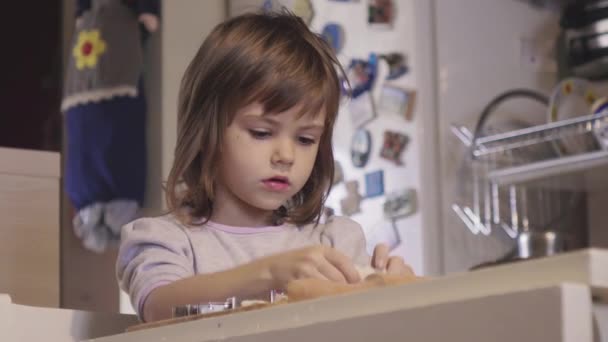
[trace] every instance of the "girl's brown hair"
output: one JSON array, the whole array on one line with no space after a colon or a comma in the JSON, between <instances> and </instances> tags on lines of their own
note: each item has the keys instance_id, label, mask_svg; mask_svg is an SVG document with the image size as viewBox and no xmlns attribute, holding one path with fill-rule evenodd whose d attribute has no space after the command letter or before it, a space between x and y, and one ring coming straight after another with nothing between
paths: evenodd
<instances>
[{"instance_id":1,"label":"girl's brown hair","mask_svg":"<svg viewBox=\"0 0 608 342\"><path fill-rule=\"evenodd\" d=\"M318 220L333 179L334 163L331 143L333 127L338 110L340 98L340 80L335 68L344 73L332 50L321 37L311 32L302 20L289 12L248 14L230 19L217 26L203 43L185 72L181 85L178 103L178 136L173 165L167 181L166 195L168 207L185 223L192 223L193 218L210 218L213 207L215 173L225 130L232 121L238 109L255 102L262 104L266 114L280 113L300 104L304 104L300 115L320 115L325 113L325 126L314 167L306 184L292 199L287 207L282 207L275 211L275 220L299 224L306 224Z\"/></svg>"}]
</instances>

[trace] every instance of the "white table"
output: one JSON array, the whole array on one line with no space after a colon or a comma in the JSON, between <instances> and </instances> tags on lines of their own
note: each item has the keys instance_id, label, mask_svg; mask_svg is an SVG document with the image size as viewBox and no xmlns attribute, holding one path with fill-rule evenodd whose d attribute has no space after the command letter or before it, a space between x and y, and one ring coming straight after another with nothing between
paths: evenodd
<instances>
[{"instance_id":1,"label":"white table","mask_svg":"<svg viewBox=\"0 0 608 342\"><path fill-rule=\"evenodd\" d=\"M372 290L360 293L325 298L187 322L100 338L91 341L106 342L158 341L211 341L220 340L244 342L253 341L371 341L452 341L488 341L583 342L608 341L608 307L602 303L608 303L608 250L590 249L537 260L515 263L443 277L423 282Z\"/></svg>"},{"instance_id":2,"label":"white table","mask_svg":"<svg viewBox=\"0 0 608 342\"><path fill-rule=\"evenodd\" d=\"M114 313L102 313L24 305L13 303L10 296L6 294L0 294L0 341L12 342L41 341L65 342L79 341L96 337L118 334L125 331L127 327L137 324L137 318L132 315L125 315Z\"/></svg>"}]
</instances>

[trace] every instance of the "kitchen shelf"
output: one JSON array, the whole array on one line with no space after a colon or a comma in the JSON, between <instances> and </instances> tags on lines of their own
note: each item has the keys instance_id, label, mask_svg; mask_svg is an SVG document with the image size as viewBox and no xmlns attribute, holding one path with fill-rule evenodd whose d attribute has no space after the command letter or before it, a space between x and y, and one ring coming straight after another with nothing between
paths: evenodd
<instances>
[{"instance_id":1,"label":"kitchen shelf","mask_svg":"<svg viewBox=\"0 0 608 342\"><path fill-rule=\"evenodd\" d=\"M579 135L583 133L589 132L604 125L608 124L608 110L599 114L583 116L531 127L488 136L478 138L474 143L473 154L476 158L496 153L500 153L515 149L522 148L538 144L544 142L549 142L566 137Z\"/></svg>"},{"instance_id":2,"label":"kitchen shelf","mask_svg":"<svg viewBox=\"0 0 608 342\"><path fill-rule=\"evenodd\" d=\"M595 132L608 126L608 110L597 114L577 117L560 121L482 137L474 139L469 135L471 139L469 146L474 161L491 163L501 159L503 163L494 163L487 173L487 179L498 186L517 185L531 185L537 187L571 190L581 190L592 191L608 189L608 149L599 147L603 144L593 136ZM526 155L526 151L531 151L542 144L556 154L551 157L543 156L529 160L513 159L513 155ZM594 138L596 143L594 147L580 144L581 142L593 142ZM579 145L570 145L574 140ZM461 128L460 133L465 132L465 128Z\"/></svg>"},{"instance_id":3,"label":"kitchen shelf","mask_svg":"<svg viewBox=\"0 0 608 342\"><path fill-rule=\"evenodd\" d=\"M520 230L531 222L538 227L543 227L549 224L554 225L553 220L547 220L543 212L561 211L562 199L567 198L570 207L574 192L584 192L590 193L608 190L608 110L597 114L577 117L550 123L478 137L464 126L452 126L451 131L461 142L465 148L465 157L463 166L466 173L459 195L452 204L452 210L473 234L489 235L496 229L502 228L511 238L515 238ZM531 213L522 208L528 208L528 203L534 203L531 207L542 208Z\"/></svg>"},{"instance_id":4,"label":"kitchen shelf","mask_svg":"<svg viewBox=\"0 0 608 342\"><path fill-rule=\"evenodd\" d=\"M487 176L489 180L500 186L511 185L519 185L530 184L538 187L571 190L586 190L591 192L601 190L608 188L608 151L598 151L552 159L513 167L498 169L489 172Z\"/></svg>"}]
</instances>

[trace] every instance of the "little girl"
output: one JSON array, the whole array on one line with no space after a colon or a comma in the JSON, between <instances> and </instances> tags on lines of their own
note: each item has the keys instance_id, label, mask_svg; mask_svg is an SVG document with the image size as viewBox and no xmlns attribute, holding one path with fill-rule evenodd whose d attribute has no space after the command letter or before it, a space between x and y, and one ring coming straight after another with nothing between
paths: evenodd
<instances>
[{"instance_id":1,"label":"little girl","mask_svg":"<svg viewBox=\"0 0 608 342\"><path fill-rule=\"evenodd\" d=\"M186 71L180 88L178 114L178 136L173 166L168 179L166 193L170 214L162 217L139 219L123 227L121 246L117 261L117 275L121 288L128 292L141 321L153 321L170 317L173 306L223 300L233 296L245 299L261 298L274 289L281 290L292 280L302 278L317 278L346 283L357 283L362 279L356 266L370 266L391 273L404 274L412 272L400 257L388 257L388 248L384 245L376 246L372 259L367 255L361 226L346 218L334 217L320 224L319 217L333 178L334 166L331 141L340 98L339 64L331 49L321 38L310 31L301 19L289 13L271 14L246 14L232 19L216 27L202 45Z\"/></svg>"}]
</instances>

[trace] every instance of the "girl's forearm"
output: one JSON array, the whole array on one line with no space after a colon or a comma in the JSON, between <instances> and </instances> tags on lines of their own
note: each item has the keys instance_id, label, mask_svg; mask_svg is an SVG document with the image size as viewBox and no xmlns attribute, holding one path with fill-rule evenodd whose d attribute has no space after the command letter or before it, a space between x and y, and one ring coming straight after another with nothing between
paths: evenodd
<instances>
[{"instance_id":1,"label":"girl's forearm","mask_svg":"<svg viewBox=\"0 0 608 342\"><path fill-rule=\"evenodd\" d=\"M172 308L176 306L217 301L223 301L232 296L239 298L253 298L263 293L267 293L274 288L274 284L266 260L262 259L225 271L198 275L173 282L173 283L156 288L149 295L144 305L143 312L145 321L150 322L170 318Z\"/></svg>"}]
</instances>

